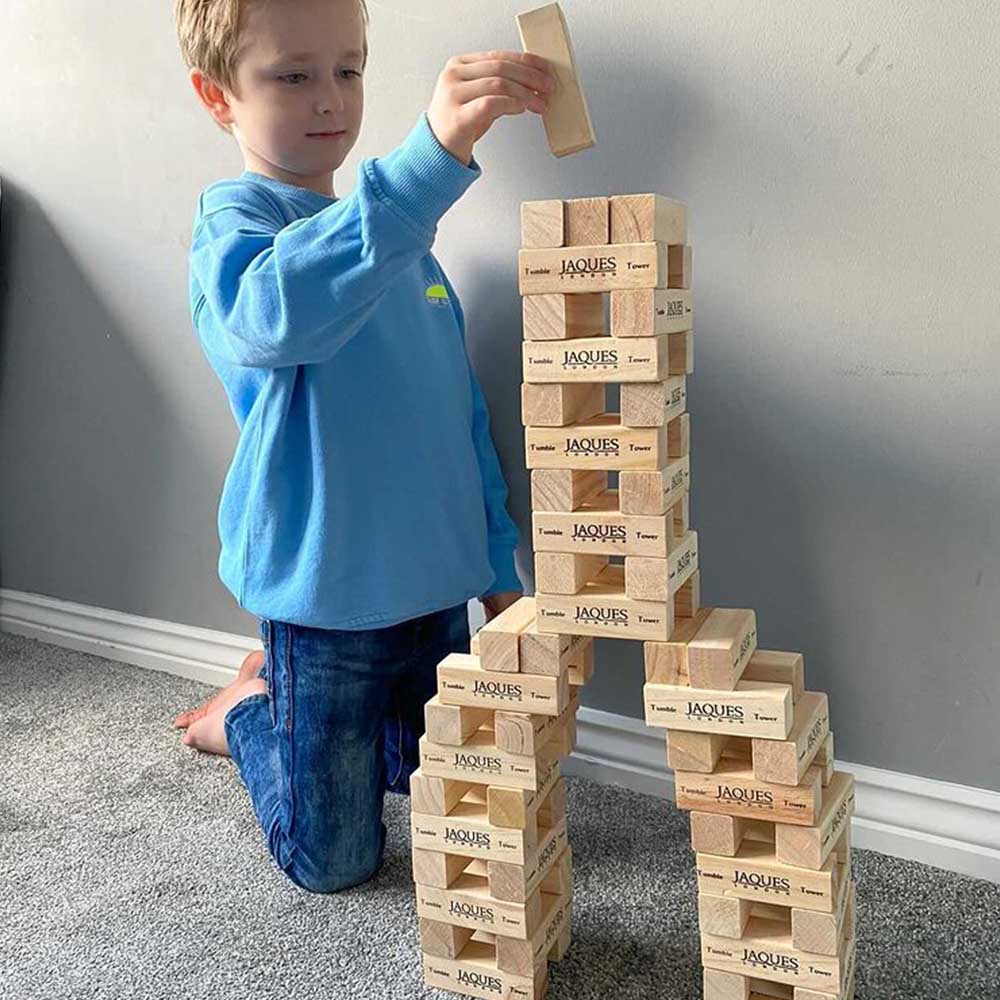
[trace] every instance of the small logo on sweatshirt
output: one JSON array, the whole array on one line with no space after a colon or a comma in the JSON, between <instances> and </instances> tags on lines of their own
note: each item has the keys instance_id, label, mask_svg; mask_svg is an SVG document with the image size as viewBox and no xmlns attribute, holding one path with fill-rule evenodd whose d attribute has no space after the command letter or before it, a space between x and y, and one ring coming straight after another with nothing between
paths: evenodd
<instances>
[{"instance_id":1,"label":"small logo on sweatshirt","mask_svg":"<svg viewBox=\"0 0 1000 1000\"><path fill-rule=\"evenodd\" d=\"M445 307L451 304L447 290L443 284L435 284L428 287L425 292L425 297L428 304L437 307Z\"/></svg>"}]
</instances>

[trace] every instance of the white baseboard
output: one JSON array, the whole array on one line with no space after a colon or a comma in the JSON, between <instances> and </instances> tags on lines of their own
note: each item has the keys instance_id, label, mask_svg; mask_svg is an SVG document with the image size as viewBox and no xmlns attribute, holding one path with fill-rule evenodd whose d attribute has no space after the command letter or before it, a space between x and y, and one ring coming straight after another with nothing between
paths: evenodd
<instances>
[{"instance_id":1,"label":"white baseboard","mask_svg":"<svg viewBox=\"0 0 1000 1000\"><path fill-rule=\"evenodd\" d=\"M855 774L857 791L853 841L856 846L1000 883L1000 793L838 761L837 767ZM255 638L126 614L0 588L0 630L38 639L52 644L217 685L230 681L245 655L260 645ZM663 731L648 727L640 720L584 707L579 711L577 748L563 771L673 800L673 779L666 769Z\"/></svg>"}]
</instances>

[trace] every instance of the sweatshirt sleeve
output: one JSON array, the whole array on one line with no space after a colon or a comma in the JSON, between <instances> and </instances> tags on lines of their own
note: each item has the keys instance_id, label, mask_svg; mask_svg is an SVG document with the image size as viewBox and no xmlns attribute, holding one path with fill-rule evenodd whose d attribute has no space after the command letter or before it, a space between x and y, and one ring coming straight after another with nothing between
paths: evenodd
<instances>
[{"instance_id":1,"label":"sweatshirt sleeve","mask_svg":"<svg viewBox=\"0 0 1000 1000\"><path fill-rule=\"evenodd\" d=\"M285 225L267 191L254 192L251 185L220 185L217 192L203 194L202 214L193 233L190 257L191 275L204 296L195 304L193 319L207 351L226 362L240 366L272 368L322 362L333 356L365 323L393 279L432 248L439 219L482 172L475 160L466 166L440 145L423 113L405 142L383 158L367 158L359 165L356 188L350 196L331 203L312 216ZM198 323L201 311L209 310L214 322Z\"/></svg>"},{"instance_id":2,"label":"sweatshirt sleeve","mask_svg":"<svg viewBox=\"0 0 1000 1000\"><path fill-rule=\"evenodd\" d=\"M489 411L478 380L473 370L466 351L473 402L473 417L472 436L480 470L487 518L489 559L495 575L493 583L481 597L507 592L523 592L523 585L516 571L514 554L519 542L519 531L506 509L508 490L491 434ZM464 313L455 290L442 270L442 276L455 309L464 345L465 339L465 326Z\"/></svg>"}]
</instances>

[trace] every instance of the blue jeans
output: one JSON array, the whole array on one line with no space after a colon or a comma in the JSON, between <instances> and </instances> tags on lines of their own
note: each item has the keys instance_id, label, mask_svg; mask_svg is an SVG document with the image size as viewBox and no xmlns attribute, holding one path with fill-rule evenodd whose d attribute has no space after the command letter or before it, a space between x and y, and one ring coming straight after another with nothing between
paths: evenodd
<instances>
[{"instance_id":1,"label":"blue jeans","mask_svg":"<svg viewBox=\"0 0 1000 1000\"><path fill-rule=\"evenodd\" d=\"M266 680L267 692L249 696L228 711L224 724L231 755L245 784L273 859L294 883L312 892L334 892L369 880L381 865L386 834L382 816L384 790L409 794L409 777L419 764L418 741L424 730L424 705L436 692L436 665L452 651L469 652L468 607L464 604L384 628L360 630L325 630L261 618L259 630L266 656L260 675Z\"/></svg>"}]
</instances>

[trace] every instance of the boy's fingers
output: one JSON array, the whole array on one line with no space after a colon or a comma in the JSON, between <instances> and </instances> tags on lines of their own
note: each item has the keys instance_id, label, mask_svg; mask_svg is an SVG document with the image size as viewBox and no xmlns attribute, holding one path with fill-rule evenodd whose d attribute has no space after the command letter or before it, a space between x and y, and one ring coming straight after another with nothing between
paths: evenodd
<instances>
[{"instance_id":1,"label":"boy's fingers","mask_svg":"<svg viewBox=\"0 0 1000 1000\"><path fill-rule=\"evenodd\" d=\"M500 77L515 81L533 91L545 93L551 90L555 83L555 79L538 70L523 64L499 60L486 60L476 63L464 64L454 70L458 78L466 81L494 77Z\"/></svg>"},{"instance_id":2,"label":"boy's fingers","mask_svg":"<svg viewBox=\"0 0 1000 1000\"><path fill-rule=\"evenodd\" d=\"M487 77L459 83L455 87L453 93L460 104L466 104L478 98L486 96L511 96L536 110L543 111L547 105L545 97L535 93L531 87L527 87L513 80L499 77Z\"/></svg>"}]
</instances>

